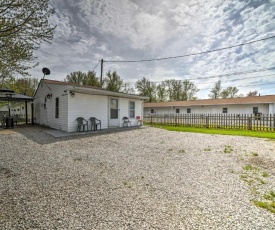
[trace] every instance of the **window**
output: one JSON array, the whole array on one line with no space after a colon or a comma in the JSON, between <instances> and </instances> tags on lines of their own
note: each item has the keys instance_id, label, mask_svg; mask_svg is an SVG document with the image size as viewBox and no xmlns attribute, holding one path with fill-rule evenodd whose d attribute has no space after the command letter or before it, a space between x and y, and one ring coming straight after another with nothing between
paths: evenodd
<instances>
[{"instance_id":1,"label":"window","mask_svg":"<svg viewBox=\"0 0 275 230\"><path fill-rule=\"evenodd\" d=\"M223 113L228 113L228 108L223 108Z\"/></svg>"},{"instance_id":2,"label":"window","mask_svg":"<svg viewBox=\"0 0 275 230\"><path fill-rule=\"evenodd\" d=\"M191 113L191 108L187 108L187 113Z\"/></svg>"},{"instance_id":3,"label":"window","mask_svg":"<svg viewBox=\"0 0 275 230\"><path fill-rule=\"evenodd\" d=\"M180 109L178 107L176 110L177 115L179 112L180 114Z\"/></svg>"},{"instance_id":4,"label":"window","mask_svg":"<svg viewBox=\"0 0 275 230\"><path fill-rule=\"evenodd\" d=\"M55 103L55 118L59 118L59 98L56 98Z\"/></svg>"},{"instance_id":5,"label":"window","mask_svg":"<svg viewBox=\"0 0 275 230\"><path fill-rule=\"evenodd\" d=\"M130 101L129 104L129 118L135 118L135 102Z\"/></svg>"},{"instance_id":6,"label":"window","mask_svg":"<svg viewBox=\"0 0 275 230\"><path fill-rule=\"evenodd\" d=\"M151 109L151 114L156 112L154 110L154 109Z\"/></svg>"},{"instance_id":7,"label":"window","mask_svg":"<svg viewBox=\"0 0 275 230\"><path fill-rule=\"evenodd\" d=\"M111 99L111 104L110 107L111 105L110 114L111 119L118 119L118 99L111 98L110 101Z\"/></svg>"},{"instance_id":8,"label":"window","mask_svg":"<svg viewBox=\"0 0 275 230\"><path fill-rule=\"evenodd\" d=\"M253 114L258 114L258 107L253 107Z\"/></svg>"}]
</instances>

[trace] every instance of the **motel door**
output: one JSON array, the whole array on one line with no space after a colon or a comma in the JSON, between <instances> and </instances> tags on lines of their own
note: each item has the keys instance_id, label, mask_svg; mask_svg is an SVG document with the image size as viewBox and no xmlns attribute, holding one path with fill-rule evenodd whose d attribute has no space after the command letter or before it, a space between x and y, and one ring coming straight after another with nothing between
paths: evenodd
<instances>
[{"instance_id":1,"label":"motel door","mask_svg":"<svg viewBox=\"0 0 275 230\"><path fill-rule=\"evenodd\" d=\"M110 107L109 105L110 110L109 125L111 127L119 127L119 114L118 99L114 98L110 98Z\"/></svg>"}]
</instances>

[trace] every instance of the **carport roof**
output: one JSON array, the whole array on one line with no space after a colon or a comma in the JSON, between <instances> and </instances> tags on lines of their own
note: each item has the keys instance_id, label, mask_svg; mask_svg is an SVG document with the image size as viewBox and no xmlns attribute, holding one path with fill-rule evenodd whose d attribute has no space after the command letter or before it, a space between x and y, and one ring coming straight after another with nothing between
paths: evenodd
<instances>
[{"instance_id":1,"label":"carport roof","mask_svg":"<svg viewBox=\"0 0 275 230\"><path fill-rule=\"evenodd\" d=\"M14 93L14 91L6 89L0 89L0 101L33 101L34 99L35 98L31 97L21 94Z\"/></svg>"}]
</instances>

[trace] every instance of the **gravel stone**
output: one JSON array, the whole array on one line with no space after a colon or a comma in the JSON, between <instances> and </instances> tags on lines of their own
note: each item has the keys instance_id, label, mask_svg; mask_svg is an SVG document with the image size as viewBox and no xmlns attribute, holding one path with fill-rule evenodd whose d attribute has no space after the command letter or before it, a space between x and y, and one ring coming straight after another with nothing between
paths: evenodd
<instances>
[{"instance_id":1,"label":"gravel stone","mask_svg":"<svg viewBox=\"0 0 275 230\"><path fill-rule=\"evenodd\" d=\"M125 129L121 132L94 134L56 138L42 131L7 135L0 135L0 229L216 229L275 229L275 214L255 206L252 201L255 197L250 186L239 177L244 171L244 166L248 164L256 165L263 171L267 172L269 176L264 179L266 183L258 187L261 194L275 189L275 142L266 139L232 136L177 132L168 131L155 128L146 127L138 129ZM227 145L233 150L229 153L223 152ZM259 154L254 157L252 153Z\"/></svg>"}]
</instances>

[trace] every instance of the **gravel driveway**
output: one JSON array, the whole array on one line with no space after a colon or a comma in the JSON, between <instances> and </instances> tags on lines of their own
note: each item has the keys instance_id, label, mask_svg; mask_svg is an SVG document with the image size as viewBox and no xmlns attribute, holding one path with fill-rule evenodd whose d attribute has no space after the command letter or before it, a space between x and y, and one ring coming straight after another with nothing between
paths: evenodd
<instances>
[{"instance_id":1,"label":"gravel driveway","mask_svg":"<svg viewBox=\"0 0 275 230\"><path fill-rule=\"evenodd\" d=\"M262 229L275 229L275 214L262 208L254 206L253 200L261 200L265 194L275 189L275 142L270 140L245 137L173 132L148 127L145 128L99 135L88 135L60 138L55 138L44 132L6 135L0 135L0 229Z\"/></svg>"}]
</instances>

